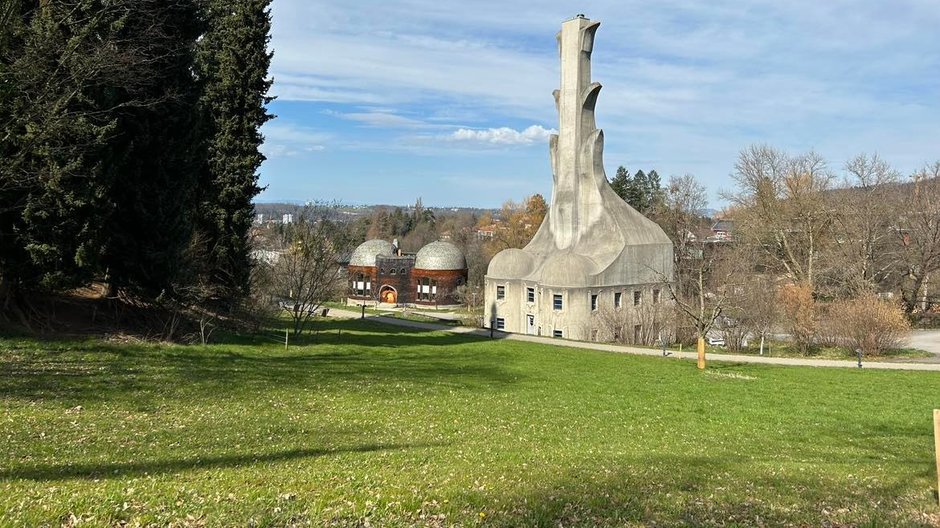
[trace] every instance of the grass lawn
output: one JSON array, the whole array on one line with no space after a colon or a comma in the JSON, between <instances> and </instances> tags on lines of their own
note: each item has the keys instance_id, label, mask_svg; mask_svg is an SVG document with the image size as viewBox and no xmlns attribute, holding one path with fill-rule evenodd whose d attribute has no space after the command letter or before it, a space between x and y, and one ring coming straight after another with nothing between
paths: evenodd
<instances>
[{"instance_id":1,"label":"grass lawn","mask_svg":"<svg viewBox=\"0 0 940 528\"><path fill-rule=\"evenodd\" d=\"M856 353L850 349L839 347L818 346L813 348L809 354L803 354L790 343L779 341L773 341L765 344L764 356L770 357L843 360L853 361L857 359ZM879 355L863 355L863 362L878 361L889 361L928 358L934 355L926 351L914 348L903 348L889 350ZM759 356L760 352L759 346L753 344L736 353L724 347L706 345L707 354L737 354ZM683 348L687 351L695 352L695 344Z\"/></svg>"},{"instance_id":2,"label":"grass lawn","mask_svg":"<svg viewBox=\"0 0 940 528\"><path fill-rule=\"evenodd\" d=\"M713 364L702 373L689 361L621 355L382 326L370 321L318 321L319 341L289 348L262 338L221 337L229 342L206 347L122 344L91 341L0 340L0 526L117 525L386 525L835 526L937 526L940 522L935 489L931 409L940 407L940 373Z\"/></svg>"}]
</instances>

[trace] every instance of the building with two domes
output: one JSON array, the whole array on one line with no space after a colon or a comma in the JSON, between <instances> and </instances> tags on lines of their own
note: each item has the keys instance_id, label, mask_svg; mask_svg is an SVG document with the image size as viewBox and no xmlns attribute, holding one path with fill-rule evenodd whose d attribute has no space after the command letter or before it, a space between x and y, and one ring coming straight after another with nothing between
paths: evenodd
<instances>
[{"instance_id":1,"label":"building with two domes","mask_svg":"<svg viewBox=\"0 0 940 528\"><path fill-rule=\"evenodd\" d=\"M352 304L375 305L379 304L406 305L429 308L440 308L453 307L460 304L455 294L458 287L466 283L468 271L465 257L458 247L447 241L437 241L426 245L414 254L403 253L394 243L379 239L365 241L352 252L347 268L349 286L348 301Z\"/></svg>"}]
</instances>

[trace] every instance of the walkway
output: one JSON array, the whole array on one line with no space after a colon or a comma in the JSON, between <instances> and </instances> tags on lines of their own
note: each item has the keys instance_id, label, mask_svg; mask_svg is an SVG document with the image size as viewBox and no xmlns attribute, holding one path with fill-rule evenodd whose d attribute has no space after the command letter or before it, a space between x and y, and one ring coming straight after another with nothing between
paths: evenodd
<instances>
[{"instance_id":1,"label":"walkway","mask_svg":"<svg viewBox=\"0 0 940 528\"><path fill-rule=\"evenodd\" d=\"M507 333L496 331L495 336L500 339L504 339L583 349L587 349L638 355L662 357L662 351L621 345L564 340L546 337ZM852 361L801 358L783 358L728 354L710 354L707 361L712 362L756 363L791 366L803 366L841 368L858 368L856 362ZM468 334L488 338L491 330L465 327L457 327L378 316L367 316L368 319L387 324L426 330L443 331L459 334ZM934 363L890 362L863 362L864 368L873 369L898 370L940 371L940 364ZM341 318L360 318L360 312L330 308L329 316ZM697 353L670 351L668 358L690 360L697 360Z\"/></svg>"}]
</instances>

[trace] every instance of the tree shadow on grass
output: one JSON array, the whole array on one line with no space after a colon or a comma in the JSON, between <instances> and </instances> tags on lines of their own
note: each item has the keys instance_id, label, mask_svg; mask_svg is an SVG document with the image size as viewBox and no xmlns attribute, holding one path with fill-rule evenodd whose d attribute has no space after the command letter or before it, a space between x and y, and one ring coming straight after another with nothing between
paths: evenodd
<instances>
[{"instance_id":1,"label":"tree shadow on grass","mask_svg":"<svg viewBox=\"0 0 940 528\"><path fill-rule=\"evenodd\" d=\"M513 496L492 496L489 492L473 491L451 499L453 503L484 512L488 524L498 526L839 526L932 526L929 517L919 517L920 513L935 510L935 504L929 502L929 493L919 493L918 483L900 477L884 481L849 487L845 479L796 475L800 468L793 468L784 474L766 468L752 469L747 459L716 456L663 455L624 460L602 471L595 468L570 469L547 481L540 482ZM923 501L910 503L912 493ZM912 511L898 508L902 504Z\"/></svg>"},{"instance_id":2,"label":"tree shadow on grass","mask_svg":"<svg viewBox=\"0 0 940 528\"><path fill-rule=\"evenodd\" d=\"M318 448L305 448L266 453L252 453L177 459L127 462L41 465L0 470L0 481L11 480L55 481L69 479L113 479L150 475L172 474L192 470L201 470L238 467L339 455L350 453L370 453L374 452L426 448L442 444L366 444L334 449Z\"/></svg>"},{"instance_id":3,"label":"tree shadow on grass","mask_svg":"<svg viewBox=\"0 0 940 528\"><path fill-rule=\"evenodd\" d=\"M289 321L278 321L255 334L219 333L212 341L217 344L270 346L283 346L286 336L289 346L303 346L329 344L343 345L352 344L361 346L386 348L419 344L430 346L445 346L486 343L492 340L505 338L508 334L495 331L492 339L487 336L468 333L455 333L433 325L426 327L413 327L390 323L374 317L363 319L314 319L303 334L296 336L289 331Z\"/></svg>"},{"instance_id":4,"label":"tree shadow on grass","mask_svg":"<svg viewBox=\"0 0 940 528\"><path fill-rule=\"evenodd\" d=\"M488 349L468 345L482 342L478 337L400 329L356 321L331 321L317 339L319 343L295 346L288 349L270 345L163 346L148 344L120 344L97 341L67 341L29 342L21 348L15 344L0 352L0 397L33 400L59 400L74 404L88 401L177 397L181 398L222 397L232 394L296 387L326 387L341 382L363 382L380 387L385 384L402 384L483 391L503 388L518 381L520 374L493 360Z\"/></svg>"}]
</instances>

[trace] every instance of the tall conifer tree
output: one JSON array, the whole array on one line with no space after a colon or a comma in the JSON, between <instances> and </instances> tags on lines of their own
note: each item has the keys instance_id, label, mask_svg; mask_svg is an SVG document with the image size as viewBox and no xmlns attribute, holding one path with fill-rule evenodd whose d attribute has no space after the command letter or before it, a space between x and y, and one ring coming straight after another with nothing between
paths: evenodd
<instances>
[{"instance_id":1,"label":"tall conifer tree","mask_svg":"<svg viewBox=\"0 0 940 528\"><path fill-rule=\"evenodd\" d=\"M150 82L111 93L117 118L117 131L102 162L113 174L110 198L115 205L107 226L109 237L105 253L106 271L111 284L149 296L165 293L172 296L178 286L186 282L190 266L185 254L192 240L195 204L194 195L204 152L197 127L199 88L193 75L195 44L203 29L195 0L123 0L132 16L120 29L142 43L140 60L134 62L141 69L135 75Z\"/></svg>"},{"instance_id":2,"label":"tall conifer tree","mask_svg":"<svg viewBox=\"0 0 940 528\"><path fill-rule=\"evenodd\" d=\"M203 133L207 141L208 159L200 181L199 204L199 233L203 251L203 281L220 299L228 304L247 293L251 268L249 240L249 232L254 215L252 200L262 190L258 185L258 169L265 158L259 149L263 141L259 128L272 117L265 107L273 99L267 95L271 84L268 72L272 55L268 50L271 29L270 0L246 0L235 2L224 0L206 0L205 7L208 26L198 48L197 69L203 91L200 103Z\"/></svg>"}]
</instances>

